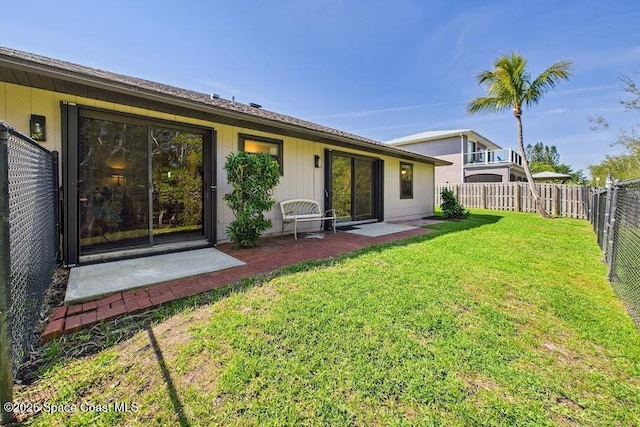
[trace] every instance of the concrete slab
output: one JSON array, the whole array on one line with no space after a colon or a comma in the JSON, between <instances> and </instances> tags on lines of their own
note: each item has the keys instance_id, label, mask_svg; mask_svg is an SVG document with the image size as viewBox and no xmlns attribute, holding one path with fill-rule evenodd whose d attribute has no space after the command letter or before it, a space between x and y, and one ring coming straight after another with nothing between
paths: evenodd
<instances>
[{"instance_id":1,"label":"concrete slab","mask_svg":"<svg viewBox=\"0 0 640 427\"><path fill-rule=\"evenodd\" d=\"M411 230L418 228L418 227L407 225L395 224L383 222L378 222L378 223L358 225L356 228L357 229L345 231L347 233L355 234L370 237L377 237L400 232Z\"/></svg>"},{"instance_id":2,"label":"concrete slab","mask_svg":"<svg viewBox=\"0 0 640 427\"><path fill-rule=\"evenodd\" d=\"M162 282L225 269L246 264L244 262L213 248L201 249L104 263L75 267L70 270L65 300L65 304L70 304L90 300L113 293L146 286Z\"/></svg>"},{"instance_id":3,"label":"concrete slab","mask_svg":"<svg viewBox=\"0 0 640 427\"><path fill-rule=\"evenodd\" d=\"M444 220L424 219L415 219L413 220L412 220L393 221L393 224L409 225L411 226L422 227L445 222Z\"/></svg>"}]
</instances>

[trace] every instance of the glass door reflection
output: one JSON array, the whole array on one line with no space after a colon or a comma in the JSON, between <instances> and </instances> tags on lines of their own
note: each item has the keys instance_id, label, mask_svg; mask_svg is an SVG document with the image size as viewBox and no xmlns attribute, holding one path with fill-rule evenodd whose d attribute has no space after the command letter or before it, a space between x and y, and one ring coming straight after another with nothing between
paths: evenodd
<instances>
[{"instance_id":1,"label":"glass door reflection","mask_svg":"<svg viewBox=\"0 0 640 427\"><path fill-rule=\"evenodd\" d=\"M80 253L85 254L150 244L149 227L148 127L90 118L81 117L79 125L79 152L78 187L80 218Z\"/></svg>"},{"instance_id":2,"label":"glass door reflection","mask_svg":"<svg viewBox=\"0 0 640 427\"><path fill-rule=\"evenodd\" d=\"M354 184L355 194L354 215L354 219L369 219L373 217L373 168L374 162L370 160L356 158L354 161Z\"/></svg>"},{"instance_id":3,"label":"glass door reflection","mask_svg":"<svg viewBox=\"0 0 640 427\"><path fill-rule=\"evenodd\" d=\"M203 235L203 135L164 128L151 128L152 169L153 243L155 244L194 239L201 239Z\"/></svg>"},{"instance_id":4,"label":"glass door reflection","mask_svg":"<svg viewBox=\"0 0 640 427\"><path fill-rule=\"evenodd\" d=\"M333 154L331 165L332 192L331 197L332 208L336 211L337 220L348 220L352 219L352 159L349 157Z\"/></svg>"},{"instance_id":5,"label":"glass door reflection","mask_svg":"<svg viewBox=\"0 0 640 427\"><path fill-rule=\"evenodd\" d=\"M78 181L80 244L80 254L85 255L204 238L203 167L204 134L172 129L125 123L93 117L89 113L88 117L81 116L79 124L78 165Z\"/></svg>"}]
</instances>

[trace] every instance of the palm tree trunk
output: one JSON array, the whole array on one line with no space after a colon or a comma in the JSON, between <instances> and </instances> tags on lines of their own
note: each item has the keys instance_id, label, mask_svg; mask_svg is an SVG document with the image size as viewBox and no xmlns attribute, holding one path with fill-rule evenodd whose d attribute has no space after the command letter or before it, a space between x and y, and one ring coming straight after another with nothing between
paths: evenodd
<instances>
[{"instance_id":1,"label":"palm tree trunk","mask_svg":"<svg viewBox=\"0 0 640 427\"><path fill-rule=\"evenodd\" d=\"M533 179L525 153L521 118L519 115L515 115L517 123L517 127L519 151L522 159L522 163L528 182L530 191L533 197L537 212L544 218L548 218L551 216L545 211L543 200L538 192Z\"/></svg>"}]
</instances>

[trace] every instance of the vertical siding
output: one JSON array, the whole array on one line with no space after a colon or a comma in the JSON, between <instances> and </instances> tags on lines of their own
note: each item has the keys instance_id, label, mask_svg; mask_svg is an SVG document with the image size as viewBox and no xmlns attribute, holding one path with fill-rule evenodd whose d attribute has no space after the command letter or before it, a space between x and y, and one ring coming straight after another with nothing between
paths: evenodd
<instances>
[{"instance_id":1,"label":"vertical siding","mask_svg":"<svg viewBox=\"0 0 640 427\"><path fill-rule=\"evenodd\" d=\"M6 106L7 102L6 98L7 88L6 84L4 84L0 83L0 117L6 117Z\"/></svg>"},{"instance_id":2,"label":"vertical siding","mask_svg":"<svg viewBox=\"0 0 640 427\"><path fill-rule=\"evenodd\" d=\"M234 145L233 136L233 129L228 126L220 126L216 127L217 133L217 156L218 160L217 175L217 216L216 220L217 226L217 239L222 240L225 238L224 231L226 227L233 219L233 214L221 197L229 191L230 187L227 182L226 178L226 174L222 166L227 156L233 151L237 150L237 139Z\"/></svg>"},{"instance_id":3,"label":"vertical siding","mask_svg":"<svg viewBox=\"0 0 640 427\"><path fill-rule=\"evenodd\" d=\"M306 198L324 202L324 163L322 168L314 168L314 154L319 156L326 162L324 149L328 148L382 159L384 163L384 194L385 220L417 218L433 213L434 207L434 166L411 161L414 166L414 199L400 199L400 159L388 156L380 156L363 151L346 149L294 138L201 120L90 99L0 82L0 117L23 133L29 134L29 120L32 113L46 116L47 132L47 141L41 144L48 149L62 151L60 101L74 103L81 107L94 107L110 111L136 115L173 122L188 124L215 129L217 133L217 152L218 164L216 169L217 187L217 237L220 242L226 240L225 229L233 219L233 214L221 197L230 190L223 167L226 157L237 150L239 132L283 140L284 174L274 192L275 201L296 198ZM266 215L273 221L273 228L267 233L279 233L281 224L278 205ZM312 229L316 224L308 224Z\"/></svg>"},{"instance_id":4,"label":"vertical siding","mask_svg":"<svg viewBox=\"0 0 640 427\"><path fill-rule=\"evenodd\" d=\"M384 190L385 196L384 206L385 210L385 220L389 221L405 219L414 219L433 213L434 199L434 167L431 165L408 161L404 161L413 164L414 182L413 181L414 197L411 199L400 199L400 160L392 157L383 157L385 164Z\"/></svg>"},{"instance_id":5,"label":"vertical siding","mask_svg":"<svg viewBox=\"0 0 640 427\"><path fill-rule=\"evenodd\" d=\"M11 90L8 90L6 96L7 109L6 110L5 121L26 135L30 135L29 122L30 114L36 114L32 109L32 99L30 95L32 89L22 86L12 85ZM52 127L47 122L47 137Z\"/></svg>"}]
</instances>

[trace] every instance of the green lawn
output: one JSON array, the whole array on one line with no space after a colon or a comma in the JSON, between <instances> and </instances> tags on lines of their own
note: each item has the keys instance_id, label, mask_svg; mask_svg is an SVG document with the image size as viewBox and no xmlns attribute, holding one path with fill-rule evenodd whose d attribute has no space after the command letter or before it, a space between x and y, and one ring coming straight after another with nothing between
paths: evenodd
<instances>
[{"instance_id":1,"label":"green lawn","mask_svg":"<svg viewBox=\"0 0 640 427\"><path fill-rule=\"evenodd\" d=\"M334 261L301 265L224 295L210 296L210 304L198 305L189 300L166 309L173 313L131 337L90 357L53 364L33 386L19 392L16 400L78 404L74 414L39 415L25 420L32 425L273 425L363 425L476 426L499 425L594 425L640 426L640 335L606 280L606 271L589 222L566 219L543 220L536 215L476 210L467 220L436 225L437 232L396 244L373 248ZM135 412L85 411L87 404L107 405L112 402L137 404Z\"/></svg>"}]
</instances>

